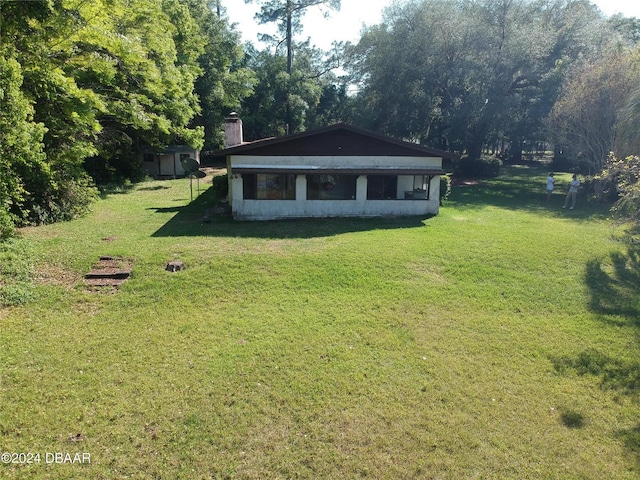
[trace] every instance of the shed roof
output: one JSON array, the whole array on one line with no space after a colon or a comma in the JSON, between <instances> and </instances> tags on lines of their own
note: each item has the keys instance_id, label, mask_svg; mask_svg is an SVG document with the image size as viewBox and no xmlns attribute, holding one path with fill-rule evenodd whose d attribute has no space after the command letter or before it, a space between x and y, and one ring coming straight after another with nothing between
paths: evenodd
<instances>
[{"instance_id":1,"label":"shed roof","mask_svg":"<svg viewBox=\"0 0 640 480\"><path fill-rule=\"evenodd\" d=\"M343 123L339 123L326 127L287 136L265 139L230 147L216 152L217 155L249 155L272 156L404 156L437 157L452 159L459 158L455 154L382 135Z\"/></svg>"}]
</instances>

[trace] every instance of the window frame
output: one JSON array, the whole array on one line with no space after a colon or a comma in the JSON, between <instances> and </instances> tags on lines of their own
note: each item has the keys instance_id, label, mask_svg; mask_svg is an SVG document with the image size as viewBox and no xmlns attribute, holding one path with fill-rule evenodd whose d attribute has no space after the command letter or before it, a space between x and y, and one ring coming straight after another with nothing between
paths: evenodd
<instances>
[{"instance_id":1,"label":"window frame","mask_svg":"<svg viewBox=\"0 0 640 480\"><path fill-rule=\"evenodd\" d=\"M356 200L357 190L357 180L360 175L354 174L306 174L307 186L307 200L334 201ZM337 196L341 192L343 193Z\"/></svg>"},{"instance_id":2,"label":"window frame","mask_svg":"<svg viewBox=\"0 0 640 480\"><path fill-rule=\"evenodd\" d=\"M296 189L297 175L285 173L242 173L243 191L243 200L263 200L267 201L278 200L296 200ZM278 188L274 187L279 184Z\"/></svg>"}]
</instances>

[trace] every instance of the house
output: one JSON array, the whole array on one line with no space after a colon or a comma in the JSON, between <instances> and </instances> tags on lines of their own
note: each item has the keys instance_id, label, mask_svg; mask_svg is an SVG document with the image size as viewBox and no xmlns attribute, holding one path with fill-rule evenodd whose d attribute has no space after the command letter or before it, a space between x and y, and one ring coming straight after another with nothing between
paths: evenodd
<instances>
[{"instance_id":1,"label":"house","mask_svg":"<svg viewBox=\"0 0 640 480\"><path fill-rule=\"evenodd\" d=\"M164 149L156 151L149 151L143 154L143 169L151 176L155 178L174 178L186 176L186 174L181 161L187 158L192 158L199 162L200 160L200 152L188 145L171 145Z\"/></svg>"},{"instance_id":2,"label":"house","mask_svg":"<svg viewBox=\"0 0 640 480\"><path fill-rule=\"evenodd\" d=\"M298 134L246 143L242 139L242 121L233 115L226 123L227 148L217 153L226 156L229 182L229 201L234 219L242 220L260 220L307 217L358 217L432 215L439 214L440 177L443 173L443 159L456 158L453 154L384 136L345 124L339 124Z\"/></svg>"}]
</instances>

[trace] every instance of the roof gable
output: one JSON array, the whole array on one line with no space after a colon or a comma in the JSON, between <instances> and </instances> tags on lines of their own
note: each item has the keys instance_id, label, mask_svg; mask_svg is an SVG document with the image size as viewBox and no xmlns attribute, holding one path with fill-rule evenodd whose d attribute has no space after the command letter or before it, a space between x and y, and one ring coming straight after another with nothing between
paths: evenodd
<instances>
[{"instance_id":1,"label":"roof gable","mask_svg":"<svg viewBox=\"0 0 640 480\"><path fill-rule=\"evenodd\" d=\"M328 127L287 136L257 141L228 148L219 152L223 155L295 156L410 156L456 158L456 155L443 151L426 147L381 135L345 124L336 124Z\"/></svg>"}]
</instances>

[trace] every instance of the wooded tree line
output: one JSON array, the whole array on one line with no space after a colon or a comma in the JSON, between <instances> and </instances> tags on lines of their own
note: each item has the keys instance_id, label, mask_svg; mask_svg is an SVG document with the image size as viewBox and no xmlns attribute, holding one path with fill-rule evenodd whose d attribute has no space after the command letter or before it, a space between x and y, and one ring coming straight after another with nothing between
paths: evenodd
<instances>
[{"instance_id":1,"label":"wooded tree line","mask_svg":"<svg viewBox=\"0 0 640 480\"><path fill-rule=\"evenodd\" d=\"M393 3L386 11L381 24L365 29L358 44L336 45L332 52L319 51L308 42L297 42L294 33L304 25L304 12L311 7L323 7L328 14L340 6L339 0L250 0L260 4L257 23L277 22L278 35L264 38L266 48L240 44L239 36L219 12L221 2L205 0L0 0L0 132L0 225L39 223L74 217L88 206L96 192L94 185L140 178L140 150L182 142L208 151L223 147L222 121L232 109L242 116L248 140L291 133L340 121L477 158L486 150L517 160L536 145L554 143L556 156L596 174L605 166L610 150L620 158L639 153L640 107L640 20L619 16L607 18L587 0L415 0Z\"/></svg>"},{"instance_id":2,"label":"wooded tree line","mask_svg":"<svg viewBox=\"0 0 640 480\"><path fill-rule=\"evenodd\" d=\"M218 131L225 114L238 106L251 90L253 74L241 65L243 55L238 36L214 11L207 0L36 0L27 2L1 0L0 5L0 69L1 79L0 102L0 224L7 229L13 225L44 223L73 217L85 210L96 193L94 185L141 178L140 152L143 147L161 147L171 144L188 144L196 148L214 148L220 145L221 135Z\"/></svg>"}]
</instances>

